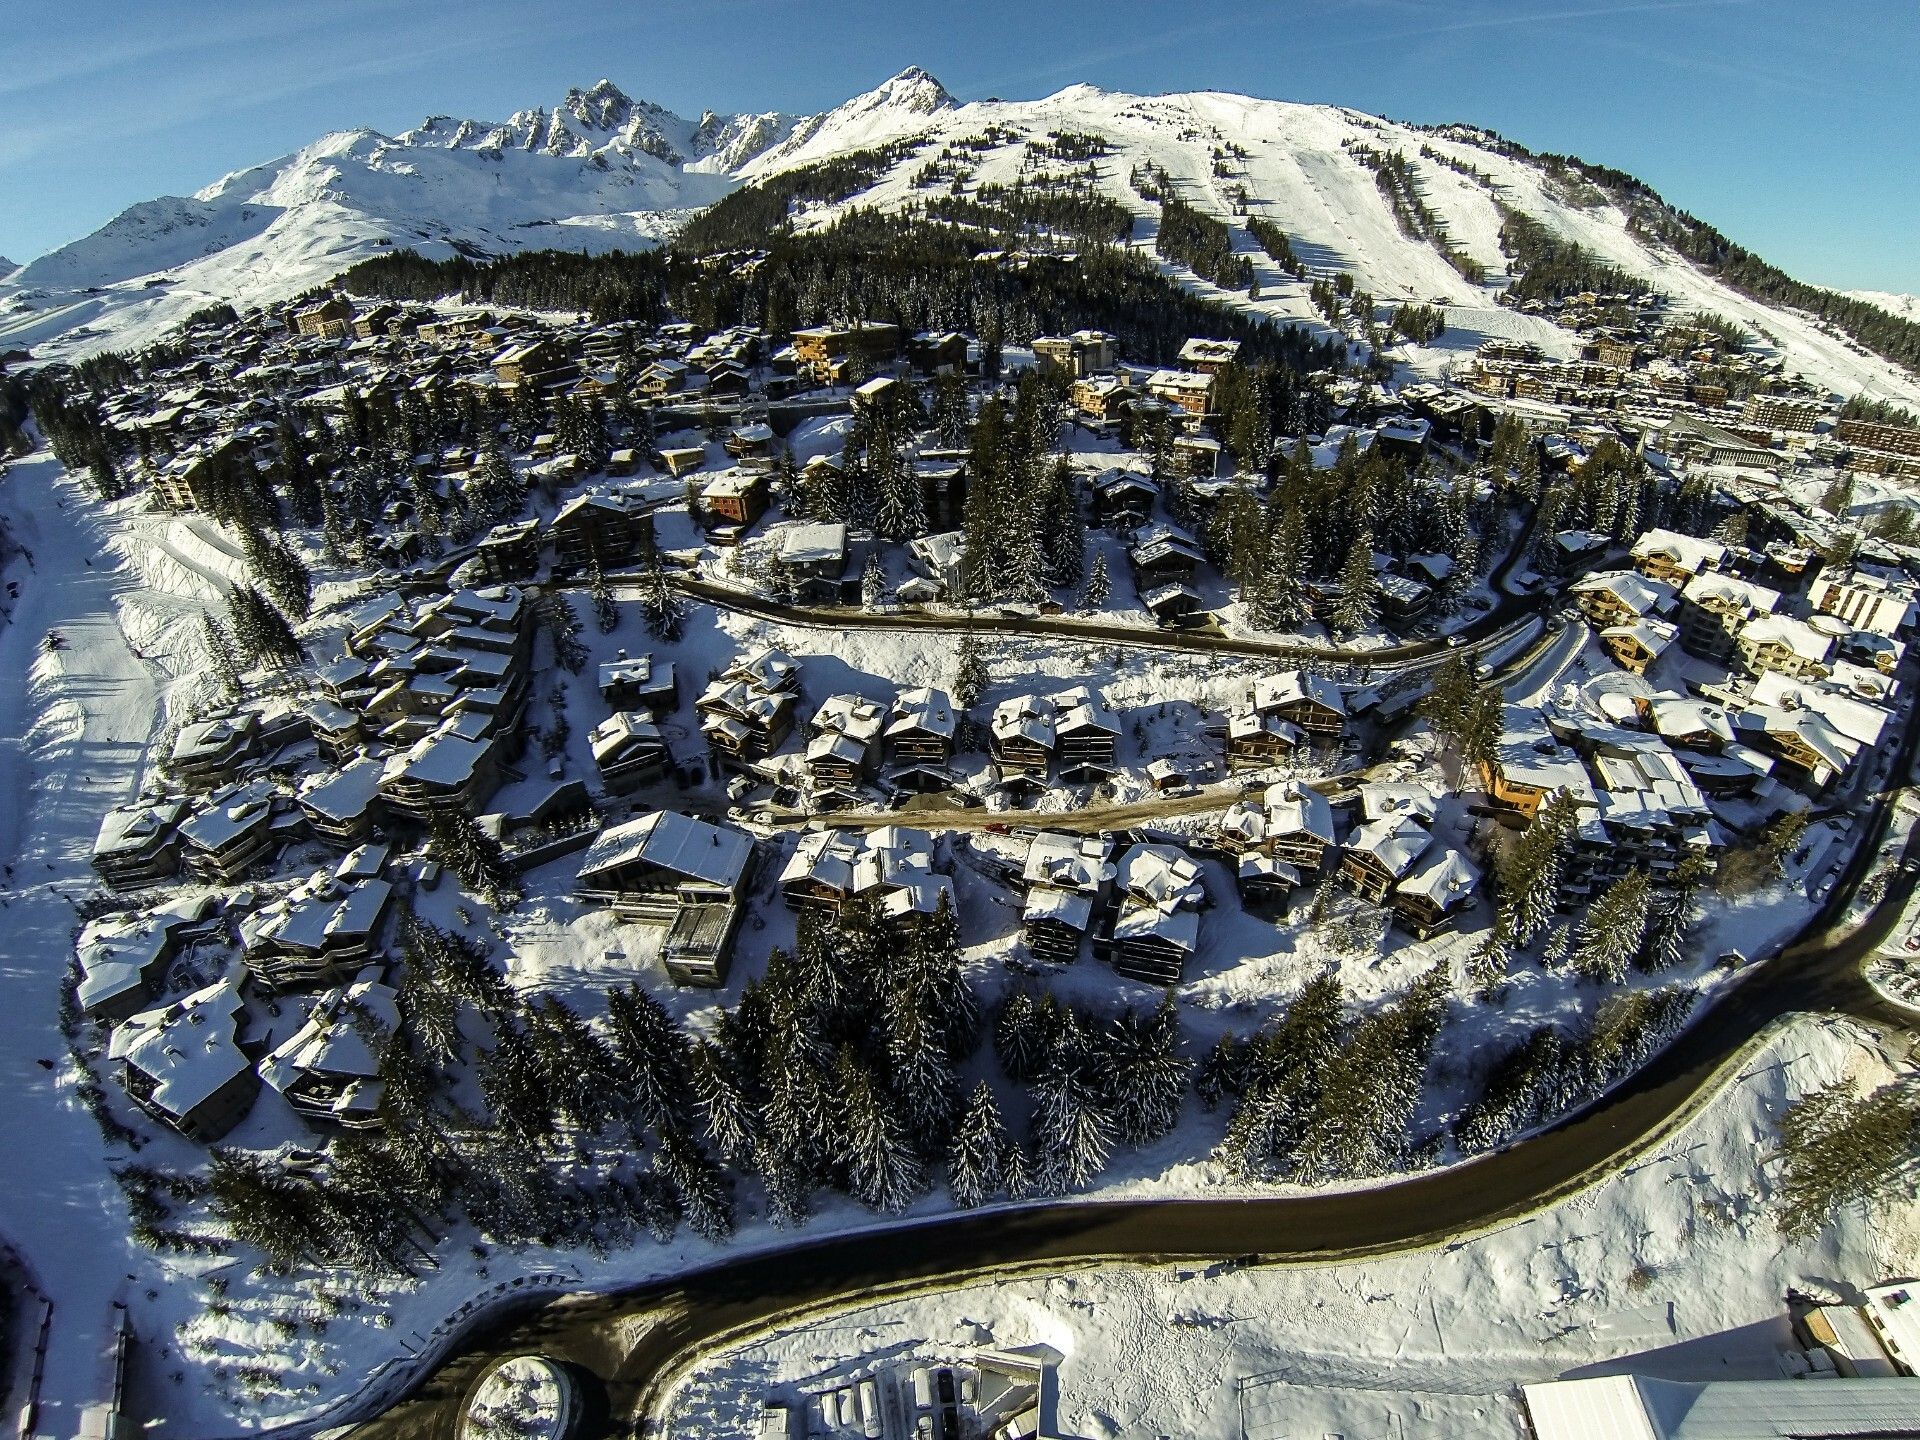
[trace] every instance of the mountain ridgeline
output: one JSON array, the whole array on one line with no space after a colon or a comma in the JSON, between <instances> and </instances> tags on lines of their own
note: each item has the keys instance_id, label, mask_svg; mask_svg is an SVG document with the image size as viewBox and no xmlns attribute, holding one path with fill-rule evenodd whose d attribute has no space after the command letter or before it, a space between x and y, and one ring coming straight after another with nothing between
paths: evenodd
<instances>
[{"instance_id":1,"label":"mountain ridgeline","mask_svg":"<svg viewBox=\"0 0 1920 1440\"><path fill-rule=\"evenodd\" d=\"M292 155L230 175L190 197L144 201L96 232L0 278L0 344L53 360L149 343L209 303L268 304L349 275L354 286L419 294L432 285L498 300L535 293L600 314L646 315L665 291L774 326L825 318L851 304L910 323L1002 329L1008 339L1077 320L1115 331L1139 360L1159 359L1177 327L1247 338L1273 356L1311 365L1338 322L1313 290L1444 312L1447 329L1517 337L1544 332L1530 315L1578 292L1660 291L1679 309L1721 317L1829 388L1920 405L1920 324L1876 303L1794 280L1621 171L1527 148L1471 125L1413 127L1344 109L1210 93L1134 96L1077 85L1040 100L960 102L924 70L911 69L825 113L676 116L604 81L498 123L439 116L394 137L363 129L328 135ZM772 254L766 274L728 278L688 267L698 257L748 249ZM620 257L599 265L515 259L539 251ZM882 244L901 258L869 252L871 274L854 274L852 248ZM1023 257L962 276L973 255ZM406 251L444 267L435 272L403 259L355 265ZM630 257L672 246L658 271Z\"/></svg>"}]
</instances>

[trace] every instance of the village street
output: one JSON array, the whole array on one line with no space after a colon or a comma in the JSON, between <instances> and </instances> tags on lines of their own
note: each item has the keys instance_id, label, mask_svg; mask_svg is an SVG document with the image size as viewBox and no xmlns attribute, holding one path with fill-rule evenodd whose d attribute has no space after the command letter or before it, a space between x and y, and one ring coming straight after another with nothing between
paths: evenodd
<instances>
[{"instance_id":1,"label":"village street","mask_svg":"<svg viewBox=\"0 0 1920 1440\"><path fill-rule=\"evenodd\" d=\"M788 1326L853 1305L977 1279L1067 1271L1093 1262L1190 1260L1331 1263L1452 1243L1573 1196L1634 1161L1683 1126L1787 1017L1800 1012L1850 1016L1911 1047L1913 1020L1876 993L1862 977L1862 961L1895 930L1911 894L1898 883L1857 926L1845 917L1886 842L1900 788L1876 794L1861 821L1859 842L1828 898L1796 939L1721 990L1688 1028L1622 1085L1553 1125L1494 1154L1371 1188L1247 1199L1005 1205L924 1222L861 1231L740 1258L630 1291L524 1305L473 1331L460 1352L406 1401L351 1433L372 1440L451 1440L466 1388L491 1359L531 1350L568 1360L605 1382L604 1402L615 1415L655 1415L666 1390L693 1359L770 1325ZM1902 714L1892 774L1910 780L1920 736L1908 710ZM1898 863L1920 863L1920 831L1912 833Z\"/></svg>"}]
</instances>

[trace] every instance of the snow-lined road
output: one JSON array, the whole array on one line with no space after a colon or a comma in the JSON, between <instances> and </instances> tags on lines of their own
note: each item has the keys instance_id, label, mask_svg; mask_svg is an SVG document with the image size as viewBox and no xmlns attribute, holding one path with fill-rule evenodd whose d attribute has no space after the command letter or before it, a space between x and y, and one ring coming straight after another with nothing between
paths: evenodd
<instances>
[{"instance_id":1,"label":"snow-lined road","mask_svg":"<svg viewBox=\"0 0 1920 1440\"><path fill-rule=\"evenodd\" d=\"M1469 1236L1577 1193L1675 1133L1784 1017L1798 1012L1848 1015L1894 1031L1912 1023L1865 982L1861 963L1898 925L1907 895L1896 885L1860 926L1848 930L1843 918L1885 842L1898 789L1876 797L1850 864L1799 939L1725 988L1691 1026L1621 1086L1541 1132L1495 1154L1370 1189L1225 1201L1071 1202L990 1209L834 1237L749 1255L623 1293L565 1299L508 1313L468 1337L466 1351L440 1369L412 1398L352 1432L365 1440L453 1440L462 1397L481 1367L497 1356L533 1350L572 1362L605 1385L602 1400L614 1416L658 1416L665 1390L691 1359L758 1331L892 1295L993 1276L1059 1271L1094 1263L1258 1257L1267 1261L1341 1261L1428 1247ZM1911 775L1920 727L1903 722L1894 774ZM1920 861L1920 828L1906 843L1903 861Z\"/></svg>"},{"instance_id":2,"label":"snow-lined road","mask_svg":"<svg viewBox=\"0 0 1920 1440\"><path fill-rule=\"evenodd\" d=\"M786 605L748 591L676 574L672 584L687 597L724 609L783 624L832 629L865 629L953 634L968 631L1062 641L1297 661L1331 661L1383 668L1451 653L1447 642L1437 638L1372 648L1308 645L1227 635L1216 631L1148 628L1062 615L1029 616L987 612L960 615L909 610L877 611ZM1499 640L1507 629L1540 613L1548 602L1542 596L1504 594L1490 609L1457 631L1462 640L1476 647ZM608 576L617 598L638 599L637 576Z\"/></svg>"},{"instance_id":3,"label":"snow-lined road","mask_svg":"<svg viewBox=\"0 0 1920 1440\"><path fill-rule=\"evenodd\" d=\"M0 1189L0 1234L16 1248L54 1300L36 1435L71 1436L81 1433L80 1407L104 1400L104 1358L113 1306L130 1279L128 1216L106 1166L102 1137L77 1102L59 1025L60 983L72 953L76 916L71 899L91 884L90 849L102 813L133 794L160 708L153 677L130 651L116 621L115 598L130 582L101 548L105 520L74 486L57 483L61 467L44 453L15 464L0 483L0 512L22 553L11 558L3 578L21 586L0 633L0 851L6 866L0 913L0 1090L5 1094L6 1182ZM41 643L51 629L65 637L66 649L45 655Z\"/></svg>"}]
</instances>

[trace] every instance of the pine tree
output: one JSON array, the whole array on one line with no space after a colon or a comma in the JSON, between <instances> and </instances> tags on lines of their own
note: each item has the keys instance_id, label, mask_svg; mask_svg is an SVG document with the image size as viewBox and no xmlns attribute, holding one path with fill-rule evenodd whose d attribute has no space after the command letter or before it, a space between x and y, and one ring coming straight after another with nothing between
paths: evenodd
<instances>
[{"instance_id":1,"label":"pine tree","mask_svg":"<svg viewBox=\"0 0 1920 1440\"><path fill-rule=\"evenodd\" d=\"M1602 983L1619 984L1625 977L1626 971L1641 950L1648 923L1649 883L1647 871L1635 868L1603 891L1590 907L1579 928L1573 958L1574 967L1585 977Z\"/></svg>"},{"instance_id":2,"label":"pine tree","mask_svg":"<svg viewBox=\"0 0 1920 1440\"><path fill-rule=\"evenodd\" d=\"M1681 964L1686 959L1686 941L1690 901L1683 893L1667 894L1650 905L1645 937L1635 960L1636 967L1648 973L1656 973Z\"/></svg>"},{"instance_id":3,"label":"pine tree","mask_svg":"<svg viewBox=\"0 0 1920 1440\"><path fill-rule=\"evenodd\" d=\"M640 601L646 628L654 638L670 643L679 640L684 628L684 610L681 600L668 579L664 565L656 553L642 577Z\"/></svg>"},{"instance_id":4,"label":"pine tree","mask_svg":"<svg viewBox=\"0 0 1920 1440\"><path fill-rule=\"evenodd\" d=\"M1130 1008L1113 1024L1109 1053L1098 1071L1102 1102L1112 1115L1119 1141L1135 1149L1168 1133L1177 1124L1192 1066L1181 1053L1182 1039L1173 993L1168 991L1155 1011L1143 1017Z\"/></svg>"},{"instance_id":5,"label":"pine tree","mask_svg":"<svg viewBox=\"0 0 1920 1440\"><path fill-rule=\"evenodd\" d=\"M1511 957L1512 922L1508 911L1503 907L1496 911L1494 922L1482 940L1469 955L1466 964L1468 979L1483 992L1494 986L1507 973Z\"/></svg>"},{"instance_id":6,"label":"pine tree","mask_svg":"<svg viewBox=\"0 0 1920 1440\"><path fill-rule=\"evenodd\" d=\"M1498 871L1505 909L1510 918L1512 944L1524 947L1552 923L1557 910L1563 847L1576 821L1576 803L1568 792L1562 789L1545 801L1518 842L1507 855Z\"/></svg>"},{"instance_id":7,"label":"pine tree","mask_svg":"<svg viewBox=\"0 0 1920 1440\"><path fill-rule=\"evenodd\" d=\"M525 488L500 445L497 436L490 435L483 446L478 464L469 482L466 496L479 524L489 526L509 520L519 513L525 502Z\"/></svg>"},{"instance_id":8,"label":"pine tree","mask_svg":"<svg viewBox=\"0 0 1920 1440\"><path fill-rule=\"evenodd\" d=\"M1373 570L1373 535L1364 530L1354 541L1342 566L1340 577L1340 595L1328 616L1335 630L1346 635L1356 634L1372 624L1378 613L1378 583Z\"/></svg>"},{"instance_id":9,"label":"pine tree","mask_svg":"<svg viewBox=\"0 0 1920 1440\"><path fill-rule=\"evenodd\" d=\"M229 592L227 601L233 636L248 660L283 668L299 662L303 652L298 640L284 616L254 588L236 584Z\"/></svg>"},{"instance_id":10,"label":"pine tree","mask_svg":"<svg viewBox=\"0 0 1920 1440\"><path fill-rule=\"evenodd\" d=\"M591 561L589 576L589 591L595 612L597 626L601 634L610 634L617 630L619 623L618 605L609 587L596 557Z\"/></svg>"},{"instance_id":11,"label":"pine tree","mask_svg":"<svg viewBox=\"0 0 1920 1440\"><path fill-rule=\"evenodd\" d=\"M850 1047L840 1050L833 1072L846 1150L841 1157L851 1194L870 1208L887 1214L904 1210L925 1186L921 1163L908 1137L905 1120L884 1098Z\"/></svg>"},{"instance_id":12,"label":"pine tree","mask_svg":"<svg viewBox=\"0 0 1920 1440\"><path fill-rule=\"evenodd\" d=\"M1055 1028L1052 996L1039 1000L1026 990L1016 990L1002 1002L995 1015L993 1027L993 1046L1002 1069L1009 1079L1024 1083L1038 1075L1052 1047Z\"/></svg>"},{"instance_id":13,"label":"pine tree","mask_svg":"<svg viewBox=\"0 0 1920 1440\"><path fill-rule=\"evenodd\" d=\"M1274 1179L1290 1173L1302 1136L1319 1102L1326 1072L1336 1054L1344 1024L1342 991L1336 976L1329 971L1311 980L1277 1020L1250 1039L1236 1067L1241 1098L1222 1146L1222 1155L1239 1174L1248 1179Z\"/></svg>"},{"instance_id":14,"label":"pine tree","mask_svg":"<svg viewBox=\"0 0 1920 1440\"><path fill-rule=\"evenodd\" d=\"M984 1080L978 1083L968 1100L953 1141L949 1157L948 1184L956 1208L974 1208L991 1199L1004 1183L1010 1140L991 1087Z\"/></svg>"},{"instance_id":15,"label":"pine tree","mask_svg":"<svg viewBox=\"0 0 1920 1440\"><path fill-rule=\"evenodd\" d=\"M1398 1165L1407 1143L1407 1126L1419 1101L1428 1059L1443 1018L1449 985L1444 966L1436 966L1420 978L1399 1000L1357 1022L1339 1055L1328 1065L1318 1105L1302 1145L1301 1162L1304 1172L1319 1179L1383 1174Z\"/></svg>"},{"instance_id":16,"label":"pine tree","mask_svg":"<svg viewBox=\"0 0 1920 1440\"><path fill-rule=\"evenodd\" d=\"M638 1119L657 1130L666 1125L686 1126L691 1102L697 1093L704 1102L707 1093L694 1087L694 1052L689 1040L660 1003L634 983L607 992L607 1039L617 1063L618 1082L629 1098ZM710 1135L730 1159L735 1151L717 1135ZM736 1142L743 1138L728 1131L727 1140Z\"/></svg>"},{"instance_id":17,"label":"pine tree","mask_svg":"<svg viewBox=\"0 0 1920 1440\"><path fill-rule=\"evenodd\" d=\"M432 813L429 822L430 839L435 856L470 890L482 896L497 908L510 909L517 904L523 892L517 877L507 862L499 841L484 833L470 817L457 811L437 810Z\"/></svg>"},{"instance_id":18,"label":"pine tree","mask_svg":"<svg viewBox=\"0 0 1920 1440\"><path fill-rule=\"evenodd\" d=\"M1110 598L1111 584L1104 552L1096 552L1093 558L1084 597L1085 609L1096 610L1102 608Z\"/></svg>"},{"instance_id":19,"label":"pine tree","mask_svg":"<svg viewBox=\"0 0 1920 1440\"><path fill-rule=\"evenodd\" d=\"M727 1052L709 1040L697 1043L691 1068L692 1092L701 1112L706 1138L729 1163L741 1168L758 1164L758 1117L747 1096L740 1075Z\"/></svg>"},{"instance_id":20,"label":"pine tree","mask_svg":"<svg viewBox=\"0 0 1920 1440\"><path fill-rule=\"evenodd\" d=\"M958 1101L957 1081L948 1062L946 1040L934 1013L932 989L915 984L915 977L900 977L889 989L883 1009L887 1053L891 1068L890 1092L894 1108L905 1124L907 1133L923 1152L936 1153L950 1133Z\"/></svg>"},{"instance_id":21,"label":"pine tree","mask_svg":"<svg viewBox=\"0 0 1920 1440\"><path fill-rule=\"evenodd\" d=\"M1208 1112L1213 1112L1228 1093L1239 1093L1244 1076L1244 1050L1239 1037L1231 1032L1223 1033L1196 1069L1193 1088Z\"/></svg>"},{"instance_id":22,"label":"pine tree","mask_svg":"<svg viewBox=\"0 0 1920 1440\"><path fill-rule=\"evenodd\" d=\"M1115 1139L1115 1124L1083 1080L1065 1066L1055 1066L1040 1077L1032 1087L1035 1104L1031 1127L1037 1159L1037 1177L1045 1193L1057 1195L1089 1186L1105 1167Z\"/></svg>"},{"instance_id":23,"label":"pine tree","mask_svg":"<svg viewBox=\"0 0 1920 1440\"><path fill-rule=\"evenodd\" d=\"M885 594L885 579L878 552L870 554L862 573L862 602L864 607L870 610L878 608Z\"/></svg>"},{"instance_id":24,"label":"pine tree","mask_svg":"<svg viewBox=\"0 0 1920 1440\"><path fill-rule=\"evenodd\" d=\"M1252 601L1253 619L1260 627L1276 630L1297 630L1310 616L1310 606L1301 576L1304 560L1304 528L1299 505L1287 505L1272 532L1264 565L1255 582Z\"/></svg>"},{"instance_id":25,"label":"pine tree","mask_svg":"<svg viewBox=\"0 0 1920 1440\"><path fill-rule=\"evenodd\" d=\"M959 929L950 894L943 890L932 913L921 922L914 934L908 956L910 967L917 975L942 1031L947 1056L953 1063L964 1059L977 1048L981 1020L978 1001L963 972Z\"/></svg>"},{"instance_id":26,"label":"pine tree","mask_svg":"<svg viewBox=\"0 0 1920 1440\"><path fill-rule=\"evenodd\" d=\"M1849 1080L1806 1095L1789 1108L1782 1124L1780 1153L1784 1163L1779 1195L1778 1225L1789 1238L1809 1238L1827 1227L1840 1212L1858 1206L1874 1214L1912 1194L1911 1167L1920 1154L1920 1105L1907 1086L1892 1084L1860 1097Z\"/></svg>"},{"instance_id":27,"label":"pine tree","mask_svg":"<svg viewBox=\"0 0 1920 1440\"><path fill-rule=\"evenodd\" d=\"M238 699L244 691L232 636L215 616L208 614L202 616L202 637L210 671L226 695L231 699Z\"/></svg>"},{"instance_id":28,"label":"pine tree","mask_svg":"<svg viewBox=\"0 0 1920 1440\"><path fill-rule=\"evenodd\" d=\"M579 640L580 620L567 595L557 589L548 591L536 601L538 616L550 638L556 662L570 674L581 673L588 659L587 647Z\"/></svg>"},{"instance_id":29,"label":"pine tree","mask_svg":"<svg viewBox=\"0 0 1920 1440\"><path fill-rule=\"evenodd\" d=\"M735 1227L732 1185L724 1171L684 1132L671 1127L661 1133L653 1159L654 1170L674 1189L690 1228L707 1241L718 1244L731 1236Z\"/></svg>"},{"instance_id":30,"label":"pine tree","mask_svg":"<svg viewBox=\"0 0 1920 1440\"><path fill-rule=\"evenodd\" d=\"M955 666L949 688L957 708L968 711L978 703L989 681L987 665L981 644L975 632L968 630L962 636L955 650Z\"/></svg>"}]
</instances>

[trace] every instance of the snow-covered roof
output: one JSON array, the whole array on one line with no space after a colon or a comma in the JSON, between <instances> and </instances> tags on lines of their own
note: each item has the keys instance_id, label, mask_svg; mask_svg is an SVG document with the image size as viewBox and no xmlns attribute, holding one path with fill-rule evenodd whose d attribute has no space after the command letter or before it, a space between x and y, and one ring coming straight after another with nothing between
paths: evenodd
<instances>
[{"instance_id":1,"label":"snow-covered roof","mask_svg":"<svg viewBox=\"0 0 1920 1440\"><path fill-rule=\"evenodd\" d=\"M1174 846L1154 843L1140 843L1129 847L1120 858L1116 872L1119 885L1134 900L1165 910L1200 906L1206 899L1200 864L1184 851Z\"/></svg>"},{"instance_id":2,"label":"snow-covered roof","mask_svg":"<svg viewBox=\"0 0 1920 1440\"><path fill-rule=\"evenodd\" d=\"M1371 782L1357 787L1363 821L1371 821L1393 816L1406 816L1428 826L1432 825L1439 799L1428 785L1411 782Z\"/></svg>"},{"instance_id":3,"label":"snow-covered roof","mask_svg":"<svg viewBox=\"0 0 1920 1440\"><path fill-rule=\"evenodd\" d=\"M1395 816L1369 822L1356 829L1347 840L1348 852L1370 855L1395 877L1404 876L1433 840L1427 830L1412 820L1403 816Z\"/></svg>"},{"instance_id":4,"label":"snow-covered roof","mask_svg":"<svg viewBox=\"0 0 1920 1440\"><path fill-rule=\"evenodd\" d=\"M1111 858L1112 847L1109 841L1097 836L1078 836L1055 832L1042 832L1031 839L1022 877L1029 886L1089 891L1097 890L1113 879L1117 872Z\"/></svg>"},{"instance_id":5,"label":"snow-covered roof","mask_svg":"<svg viewBox=\"0 0 1920 1440\"><path fill-rule=\"evenodd\" d=\"M1113 934L1116 941L1150 938L1166 943L1188 954L1192 953L1198 944L1199 914L1193 909L1169 909L1130 898L1122 906L1115 920Z\"/></svg>"},{"instance_id":6,"label":"snow-covered roof","mask_svg":"<svg viewBox=\"0 0 1920 1440\"><path fill-rule=\"evenodd\" d=\"M406 751L389 757L384 765L381 781L383 785L406 781L446 788L456 788L467 783L490 754L491 744L486 740L465 737L448 729L442 729L419 739Z\"/></svg>"},{"instance_id":7,"label":"snow-covered roof","mask_svg":"<svg viewBox=\"0 0 1920 1440\"><path fill-rule=\"evenodd\" d=\"M162 800L149 803L141 802L115 807L102 817L94 847L95 856L111 855L124 851L139 852L145 850L180 823L187 814L187 804L181 800Z\"/></svg>"},{"instance_id":8,"label":"snow-covered roof","mask_svg":"<svg viewBox=\"0 0 1920 1440\"><path fill-rule=\"evenodd\" d=\"M108 1056L139 1070L153 1080L150 1102L171 1116L185 1117L248 1067L249 1062L236 1043L236 1025L243 1004L237 977L228 976L163 1007L134 1015L113 1031Z\"/></svg>"},{"instance_id":9,"label":"snow-covered roof","mask_svg":"<svg viewBox=\"0 0 1920 1440\"><path fill-rule=\"evenodd\" d=\"M1724 561L1727 552L1724 544L1656 527L1642 534L1630 550L1634 560L1643 562L1656 556L1667 560L1690 575L1714 569Z\"/></svg>"},{"instance_id":10,"label":"snow-covered roof","mask_svg":"<svg viewBox=\"0 0 1920 1440\"><path fill-rule=\"evenodd\" d=\"M1400 893L1425 899L1445 910L1469 900L1479 885L1480 871L1460 853L1450 846L1433 845L1423 854L1397 883L1396 888Z\"/></svg>"},{"instance_id":11,"label":"snow-covered roof","mask_svg":"<svg viewBox=\"0 0 1920 1440\"><path fill-rule=\"evenodd\" d=\"M1670 584L1642 576L1635 572L1623 570L1593 574L1576 581L1568 588L1575 594L1605 593L1638 615L1660 614L1671 608L1676 592Z\"/></svg>"},{"instance_id":12,"label":"snow-covered roof","mask_svg":"<svg viewBox=\"0 0 1920 1440\"><path fill-rule=\"evenodd\" d=\"M1331 710L1343 715L1348 712L1341 686L1326 677L1296 669L1254 679L1251 690L1252 699L1256 708L1264 711L1304 702Z\"/></svg>"},{"instance_id":13,"label":"snow-covered roof","mask_svg":"<svg viewBox=\"0 0 1920 1440\"><path fill-rule=\"evenodd\" d=\"M1619 644L1630 643L1651 657L1656 658L1663 654L1678 633L1677 627L1670 622L1643 618L1631 624L1607 627L1600 632L1601 638Z\"/></svg>"},{"instance_id":14,"label":"snow-covered roof","mask_svg":"<svg viewBox=\"0 0 1920 1440\"><path fill-rule=\"evenodd\" d=\"M1304 834L1331 844L1336 837L1332 809L1325 796L1311 787L1294 780L1288 780L1269 786L1263 796L1267 815L1267 833L1270 839Z\"/></svg>"},{"instance_id":15,"label":"snow-covered roof","mask_svg":"<svg viewBox=\"0 0 1920 1440\"><path fill-rule=\"evenodd\" d=\"M665 746L665 739L656 722L645 712L617 711L605 718L589 732L589 746L598 764L617 758L624 752L637 746Z\"/></svg>"},{"instance_id":16,"label":"snow-covered roof","mask_svg":"<svg viewBox=\"0 0 1920 1440\"><path fill-rule=\"evenodd\" d=\"M741 831L667 811L649 813L603 831L583 857L579 872L582 877L638 860L676 874L730 890L741 882L753 850L753 839Z\"/></svg>"},{"instance_id":17,"label":"snow-covered roof","mask_svg":"<svg viewBox=\"0 0 1920 1440\"><path fill-rule=\"evenodd\" d=\"M847 527L836 522L788 525L780 534L780 557L786 563L796 565L823 564L843 560L847 550Z\"/></svg>"},{"instance_id":18,"label":"snow-covered roof","mask_svg":"<svg viewBox=\"0 0 1920 1440\"><path fill-rule=\"evenodd\" d=\"M359 945L378 928L392 897L392 885L378 877L355 883L344 882L331 872L320 872L280 898L245 917L239 928L243 945L250 951L263 946L307 954L319 954L338 944Z\"/></svg>"},{"instance_id":19,"label":"snow-covered roof","mask_svg":"<svg viewBox=\"0 0 1920 1440\"><path fill-rule=\"evenodd\" d=\"M1831 1437L1896 1436L1912 1432L1915 1414L1920 1414L1920 1379L1905 1378L1676 1382L1629 1374L1524 1385L1523 1391L1535 1440L1778 1440L1782 1436Z\"/></svg>"},{"instance_id":20,"label":"snow-covered roof","mask_svg":"<svg viewBox=\"0 0 1920 1440\"><path fill-rule=\"evenodd\" d=\"M1223 340L1200 337L1193 337L1184 342L1178 354L1178 358L1182 364L1218 363L1222 364L1230 362L1238 355L1242 343L1236 340Z\"/></svg>"},{"instance_id":21,"label":"snow-covered roof","mask_svg":"<svg viewBox=\"0 0 1920 1440\"><path fill-rule=\"evenodd\" d=\"M894 735L914 730L920 730L939 736L952 737L956 724L952 702L945 692L931 687L919 687L899 693L894 703L891 721L886 728L886 735Z\"/></svg>"},{"instance_id":22,"label":"snow-covered roof","mask_svg":"<svg viewBox=\"0 0 1920 1440\"><path fill-rule=\"evenodd\" d=\"M1823 684L1813 684L1770 671L1759 676L1752 690L1752 701L1759 706L1806 709L1820 715L1842 739L1855 749L1877 745L1892 716L1886 709L1832 689Z\"/></svg>"},{"instance_id":23,"label":"snow-covered roof","mask_svg":"<svg viewBox=\"0 0 1920 1440\"><path fill-rule=\"evenodd\" d=\"M1091 921L1093 898L1088 892L1036 885L1029 891L1023 913L1024 922L1031 923L1037 920L1052 921L1082 932L1087 930Z\"/></svg>"},{"instance_id":24,"label":"snow-covered roof","mask_svg":"<svg viewBox=\"0 0 1920 1440\"><path fill-rule=\"evenodd\" d=\"M210 801L182 824L179 830L188 844L210 852L218 852L242 835L272 822L271 788L256 784L217 793Z\"/></svg>"},{"instance_id":25,"label":"snow-covered roof","mask_svg":"<svg viewBox=\"0 0 1920 1440\"><path fill-rule=\"evenodd\" d=\"M1714 572L1709 572L1692 576L1680 592L1683 599L1698 605L1718 604L1760 613L1769 613L1775 610L1781 598L1778 592L1738 577Z\"/></svg>"},{"instance_id":26,"label":"snow-covered roof","mask_svg":"<svg viewBox=\"0 0 1920 1440\"><path fill-rule=\"evenodd\" d=\"M991 717L991 731L995 739L1001 741L1022 740L1049 750L1055 745L1055 706L1052 697L1041 695L1022 695L1009 698L996 706Z\"/></svg>"},{"instance_id":27,"label":"snow-covered roof","mask_svg":"<svg viewBox=\"0 0 1920 1440\"><path fill-rule=\"evenodd\" d=\"M378 1060L368 1033L393 1034L400 1024L397 994L393 988L369 975L320 998L309 1011L303 1024L260 1062L259 1071L264 1082L282 1092L308 1074L321 1073L331 1076L373 1078L378 1074Z\"/></svg>"},{"instance_id":28,"label":"snow-covered roof","mask_svg":"<svg viewBox=\"0 0 1920 1440\"><path fill-rule=\"evenodd\" d=\"M384 770L382 760L362 755L338 770L309 777L299 788L298 798L301 805L331 819L350 821L364 814L378 795L378 784Z\"/></svg>"},{"instance_id":29,"label":"snow-covered roof","mask_svg":"<svg viewBox=\"0 0 1920 1440\"><path fill-rule=\"evenodd\" d=\"M1774 646L1784 647L1800 659L1816 663L1824 661L1832 649L1833 640L1804 621L1788 616L1765 614L1748 621L1739 631L1739 641L1754 648Z\"/></svg>"}]
</instances>

